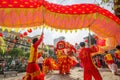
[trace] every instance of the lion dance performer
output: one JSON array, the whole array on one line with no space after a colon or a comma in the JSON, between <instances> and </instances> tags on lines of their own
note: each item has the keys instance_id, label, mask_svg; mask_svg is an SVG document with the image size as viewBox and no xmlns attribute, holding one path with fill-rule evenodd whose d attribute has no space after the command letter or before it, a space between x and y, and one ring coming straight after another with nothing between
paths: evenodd
<instances>
[{"instance_id":1,"label":"lion dance performer","mask_svg":"<svg viewBox=\"0 0 120 80\"><path fill-rule=\"evenodd\" d=\"M59 73L64 75L65 74L70 74L70 69L73 65L77 64L75 60L72 59L70 55L71 55L71 54L76 52L76 49L72 46L70 46L72 45L64 41L59 41L57 44L57 46L55 50L57 51L55 51L56 53L57 58L59 69Z\"/></svg>"},{"instance_id":2,"label":"lion dance performer","mask_svg":"<svg viewBox=\"0 0 120 80\"><path fill-rule=\"evenodd\" d=\"M37 64L38 54L38 47L41 42L42 42L43 38L43 32L39 39L38 38L34 38L33 41L33 45L31 45L30 56L28 62L28 64L26 70L26 74L23 78L23 80L44 80L44 73L40 71L39 65Z\"/></svg>"},{"instance_id":3,"label":"lion dance performer","mask_svg":"<svg viewBox=\"0 0 120 80\"><path fill-rule=\"evenodd\" d=\"M81 48L79 50L79 56L80 60L83 65L84 71L84 80L92 80L92 76L93 76L95 80L102 80L102 78L99 72L95 66L95 65L92 60L91 55L93 53L98 51L96 47L94 46L90 47L92 48L87 48L85 47L85 43L83 42L80 43Z\"/></svg>"},{"instance_id":4,"label":"lion dance performer","mask_svg":"<svg viewBox=\"0 0 120 80\"><path fill-rule=\"evenodd\" d=\"M109 51L105 51L105 58L104 56L105 62L110 70L111 70L114 75L117 75L117 65L116 65L112 56L113 55L107 52Z\"/></svg>"}]
</instances>

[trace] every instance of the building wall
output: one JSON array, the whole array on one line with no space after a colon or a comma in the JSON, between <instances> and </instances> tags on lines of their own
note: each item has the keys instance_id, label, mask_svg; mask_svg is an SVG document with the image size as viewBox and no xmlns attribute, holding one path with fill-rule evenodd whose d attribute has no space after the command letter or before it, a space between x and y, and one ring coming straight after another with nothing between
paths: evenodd
<instances>
[{"instance_id":1,"label":"building wall","mask_svg":"<svg viewBox=\"0 0 120 80\"><path fill-rule=\"evenodd\" d=\"M28 36L20 39L19 35L21 34L13 31L9 32L6 30L3 32L0 28L0 32L3 33L3 38L6 44L6 50L8 51L13 48L15 47L20 48L26 52L27 53L28 53L30 49L30 44L32 43L28 43L28 41L26 40L31 39L33 38L29 37ZM16 39L16 36L18 40L14 40Z\"/></svg>"}]
</instances>

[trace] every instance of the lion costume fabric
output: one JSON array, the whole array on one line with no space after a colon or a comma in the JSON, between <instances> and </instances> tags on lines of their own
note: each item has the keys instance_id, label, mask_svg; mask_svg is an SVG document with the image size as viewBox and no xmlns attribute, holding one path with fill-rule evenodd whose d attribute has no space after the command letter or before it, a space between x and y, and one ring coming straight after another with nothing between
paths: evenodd
<instances>
[{"instance_id":1,"label":"lion costume fabric","mask_svg":"<svg viewBox=\"0 0 120 80\"><path fill-rule=\"evenodd\" d=\"M59 73L62 74L69 74L70 72L70 68L76 65L78 63L71 57L75 52L76 54L76 48L75 50L74 46L67 42L63 41L59 41L57 44L57 46L55 50L55 51L57 57L57 61L59 68Z\"/></svg>"}]
</instances>

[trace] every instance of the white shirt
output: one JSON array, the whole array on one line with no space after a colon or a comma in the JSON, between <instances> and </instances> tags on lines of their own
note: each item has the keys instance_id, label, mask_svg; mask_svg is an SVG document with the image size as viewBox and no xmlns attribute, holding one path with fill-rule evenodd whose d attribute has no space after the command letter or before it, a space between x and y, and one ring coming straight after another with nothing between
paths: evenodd
<instances>
[{"instance_id":1,"label":"white shirt","mask_svg":"<svg viewBox=\"0 0 120 80\"><path fill-rule=\"evenodd\" d=\"M42 56L38 59L38 63L43 63L44 59Z\"/></svg>"}]
</instances>

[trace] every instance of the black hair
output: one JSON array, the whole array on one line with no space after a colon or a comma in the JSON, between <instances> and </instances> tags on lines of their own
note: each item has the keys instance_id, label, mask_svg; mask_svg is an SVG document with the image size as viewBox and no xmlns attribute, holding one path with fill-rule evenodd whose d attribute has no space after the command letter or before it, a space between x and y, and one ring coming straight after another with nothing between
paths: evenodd
<instances>
[{"instance_id":1,"label":"black hair","mask_svg":"<svg viewBox=\"0 0 120 80\"><path fill-rule=\"evenodd\" d=\"M38 42L38 38L34 38L32 41L33 45L37 40Z\"/></svg>"},{"instance_id":2,"label":"black hair","mask_svg":"<svg viewBox=\"0 0 120 80\"><path fill-rule=\"evenodd\" d=\"M120 49L120 45L117 45L116 48L119 49Z\"/></svg>"},{"instance_id":3,"label":"black hair","mask_svg":"<svg viewBox=\"0 0 120 80\"><path fill-rule=\"evenodd\" d=\"M105 53L108 53L108 51L105 51Z\"/></svg>"},{"instance_id":4,"label":"black hair","mask_svg":"<svg viewBox=\"0 0 120 80\"><path fill-rule=\"evenodd\" d=\"M85 47L85 42L80 42L80 46L82 47Z\"/></svg>"}]
</instances>

